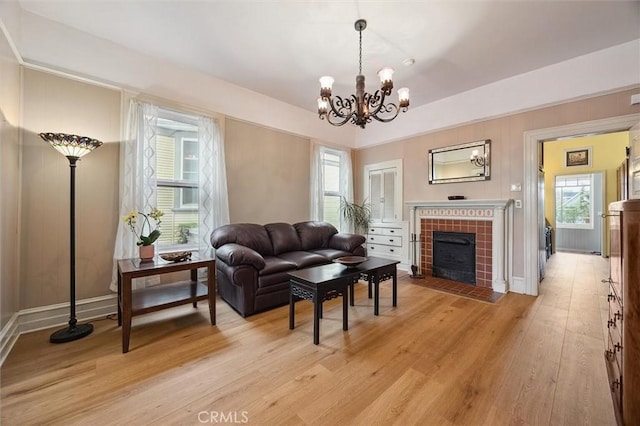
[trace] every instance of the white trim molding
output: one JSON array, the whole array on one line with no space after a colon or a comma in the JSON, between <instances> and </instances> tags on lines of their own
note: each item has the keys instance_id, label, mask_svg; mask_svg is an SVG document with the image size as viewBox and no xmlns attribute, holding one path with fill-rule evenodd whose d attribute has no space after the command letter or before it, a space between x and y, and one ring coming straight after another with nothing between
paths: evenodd
<instances>
[{"instance_id":1,"label":"white trim molding","mask_svg":"<svg viewBox=\"0 0 640 426\"><path fill-rule=\"evenodd\" d=\"M508 285L512 280L513 226L513 200L509 199L503 200L461 200L439 201L415 201L406 203L410 210L410 218L409 222L412 259L420 259L420 245L414 241L422 241L420 227L420 219L427 218L450 219L460 219L492 222L492 289L497 292L504 293L516 290Z\"/></svg>"},{"instance_id":2,"label":"white trim molding","mask_svg":"<svg viewBox=\"0 0 640 426\"><path fill-rule=\"evenodd\" d=\"M538 143L551 140L573 136L577 137L584 135L626 131L640 122L640 114L632 114L623 116L608 118L525 132L524 137L524 165L525 169L524 184L524 280L525 294L538 296L538 246L538 167L539 163L538 152Z\"/></svg>"},{"instance_id":3,"label":"white trim molding","mask_svg":"<svg viewBox=\"0 0 640 426\"><path fill-rule=\"evenodd\" d=\"M0 352L0 366L2 365L21 334L68 324L69 316L69 302L58 304L34 308L24 309L13 315L10 320L0 332L1 341ZM117 295L112 294L86 299L80 300L76 302L76 315L78 319L83 321L106 317L117 312Z\"/></svg>"}]
</instances>

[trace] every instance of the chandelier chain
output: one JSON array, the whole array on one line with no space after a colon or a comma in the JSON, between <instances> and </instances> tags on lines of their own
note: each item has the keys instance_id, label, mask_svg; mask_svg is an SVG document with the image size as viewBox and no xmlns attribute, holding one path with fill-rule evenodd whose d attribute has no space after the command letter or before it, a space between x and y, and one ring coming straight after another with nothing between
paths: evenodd
<instances>
[{"instance_id":1,"label":"chandelier chain","mask_svg":"<svg viewBox=\"0 0 640 426\"><path fill-rule=\"evenodd\" d=\"M362 30L359 30L359 75L362 75Z\"/></svg>"}]
</instances>

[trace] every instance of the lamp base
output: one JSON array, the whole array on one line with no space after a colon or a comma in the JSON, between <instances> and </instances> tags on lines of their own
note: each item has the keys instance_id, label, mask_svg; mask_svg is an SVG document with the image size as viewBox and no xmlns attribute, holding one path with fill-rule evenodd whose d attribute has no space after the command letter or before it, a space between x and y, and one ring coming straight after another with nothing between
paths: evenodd
<instances>
[{"instance_id":1,"label":"lamp base","mask_svg":"<svg viewBox=\"0 0 640 426\"><path fill-rule=\"evenodd\" d=\"M50 335L50 343L63 343L72 341L80 339L87 336L93 332L93 324L80 324L73 327L68 327L57 331Z\"/></svg>"}]
</instances>

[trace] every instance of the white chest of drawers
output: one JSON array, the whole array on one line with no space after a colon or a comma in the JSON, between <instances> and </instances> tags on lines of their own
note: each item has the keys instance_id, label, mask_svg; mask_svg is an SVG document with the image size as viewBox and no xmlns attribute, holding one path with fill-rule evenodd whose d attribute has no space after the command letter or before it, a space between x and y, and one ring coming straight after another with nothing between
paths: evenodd
<instances>
[{"instance_id":1,"label":"white chest of drawers","mask_svg":"<svg viewBox=\"0 0 640 426\"><path fill-rule=\"evenodd\" d=\"M398 222L396 223L372 223L369 228L366 238L367 255L397 260L400 261L398 268L404 270L409 270L408 247L409 242L407 222Z\"/></svg>"}]
</instances>

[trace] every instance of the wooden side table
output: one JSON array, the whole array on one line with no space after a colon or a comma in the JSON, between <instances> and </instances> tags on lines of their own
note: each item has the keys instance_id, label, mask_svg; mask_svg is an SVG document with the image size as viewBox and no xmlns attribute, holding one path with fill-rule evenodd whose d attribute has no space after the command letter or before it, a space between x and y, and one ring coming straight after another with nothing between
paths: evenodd
<instances>
[{"instance_id":1,"label":"wooden side table","mask_svg":"<svg viewBox=\"0 0 640 426\"><path fill-rule=\"evenodd\" d=\"M192 253L192 260L180 262L167 262L157 256L152 261L143 262L139 259L126 259L118 260L118 325L122 327L122 353L128 352L132 317L184 304L192 303L195 308L198 300L208 299L211 324L216 325L216 314L215 265L215 258L211 250ZM132 290L132 279L181 271L190 270L190 280L162 284L142 289ZM197 272L198 268L207 268L207 282L198 281Z\"/></svg>"}]
</instances>

